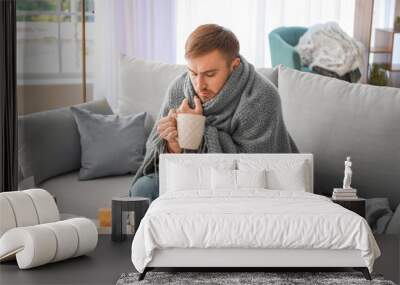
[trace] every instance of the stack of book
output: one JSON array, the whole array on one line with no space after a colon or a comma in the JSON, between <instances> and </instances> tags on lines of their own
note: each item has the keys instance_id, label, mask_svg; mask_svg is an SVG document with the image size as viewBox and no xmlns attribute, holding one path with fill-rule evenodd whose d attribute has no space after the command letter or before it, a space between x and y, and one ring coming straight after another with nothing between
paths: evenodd
<instances>
[{"instance_id":1,"label":"stack of book","mask_svg":"<svg viewBox=\"0 0 400 285\"><path fill-rule=\"evenodd\" d=\"M332 196L332 199L339 200L347 200L358 199L357 193L357 189L353 188L349 189L338 188L334 188Z\"/></svg>"}]
</instances>

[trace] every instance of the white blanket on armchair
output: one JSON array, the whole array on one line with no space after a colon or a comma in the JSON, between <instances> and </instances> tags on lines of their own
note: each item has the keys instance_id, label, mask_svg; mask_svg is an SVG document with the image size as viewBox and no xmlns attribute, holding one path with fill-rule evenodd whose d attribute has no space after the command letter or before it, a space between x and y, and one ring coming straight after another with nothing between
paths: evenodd
<instances>
[{"instance_id":1,"label":"white blanket on armchair","mask_svg":"<svg viewBox=\"0 0 400 285\"><path fill-rule=\"evenodd\" d=\"M324 24L320 24L310 27L308 30L300 39L296 49L299 53L301 58L302 64L310 67L317 66L336 73L341 76L362 66L363 60L363 54L364 48L362 44L349 36L343 31L337 23L333 22L329 22Z\"/></svg>"},{"instance_id":2,"label":"white blanket on armchair","mask_svg":"<svg viewBox=\"0 0 400 285\"><path fill-rule=\"evenodd\" d=\"M132 246L132 262L140 273L152 259L155 249L176 248L241 248L338 249L356 249L360 250L367 267L372 271L374 260L381 254L366 220L354 213L334 203L325 197L305 192L251 189L245 190L221 193L218 197L214 195L199 195L197 191L187 191L167 193L155 200L142 221L134 238Z\"/></svg>"}]
</instances>

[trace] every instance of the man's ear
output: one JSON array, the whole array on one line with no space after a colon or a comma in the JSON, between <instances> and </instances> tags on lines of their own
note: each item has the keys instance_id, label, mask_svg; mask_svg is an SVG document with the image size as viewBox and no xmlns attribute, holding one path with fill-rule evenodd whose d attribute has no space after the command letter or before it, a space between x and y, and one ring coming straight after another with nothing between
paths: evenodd
<instances>
[{"instance_id":1,"label":"man's ear","mask_svg":"<svg viewBox=\"0 0 400 285\"><path fill-rule=\"evenodd\" d=\"M231 71L235 70L238 66L239 68L240 63L240 59L241 58L237 57L232 61L231 66Z\"/></svg>"}]
</instances>

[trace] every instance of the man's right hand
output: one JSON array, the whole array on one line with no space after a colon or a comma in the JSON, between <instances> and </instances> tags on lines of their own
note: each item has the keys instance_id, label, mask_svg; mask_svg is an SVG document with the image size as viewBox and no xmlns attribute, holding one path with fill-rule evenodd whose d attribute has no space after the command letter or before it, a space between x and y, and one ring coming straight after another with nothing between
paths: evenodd
<instances>
[{"instance_id":1,"label":"man's right hand","mask_svg":"<svg viewBox=\"0 0 400 285\"><path fill-rule=\"evenodd\" d=\"M182 150L179 145L177 138L178 135L177 130L177 125L176 118L177 114L175 109L170 109L168 114L167 116L160 119L157 124L157 129L159 136L167 141L167 147L169 152L174 153L180 153L183 151Z\"/></svg>"}]
</instances>

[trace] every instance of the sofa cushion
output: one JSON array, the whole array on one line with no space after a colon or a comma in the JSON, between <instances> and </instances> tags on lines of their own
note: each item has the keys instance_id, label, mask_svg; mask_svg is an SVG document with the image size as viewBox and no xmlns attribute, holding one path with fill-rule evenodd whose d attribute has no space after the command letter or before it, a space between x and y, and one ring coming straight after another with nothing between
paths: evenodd
<instances>
[{"instance_id":1,"label":"sofa cushion","mask_svg":"<svg viewBox=\"0 0 400 285\"><path fill-rule=\"evenodd\" d=\"M128 115L145 111L150 115L146 122L146 137L149 134L157 116L168 87L173 81L177 77L181 74L186 71L186 67L183 65L168 64L132 58L122 55L119 64L119 85L117 99L117 110L114 112L121 115Z\"/></svg>"},{"instance_id":2,"label":"sofa cushion","mask_svg":"<svg viewBox=\"0 0 400 285\"><path fill-rule=\"evenodd\" d=\"M128 196L128 190L132 181L133 175L115 176L82 181L78 180L79 171L77 171L57 176L47 180L40 185L41 188L45 189L56 197L58 209L62 213L69 213L80 216L88 217L97 220L98 208L111 207L112 197Z\"/></svg>"},{"instance_id":3,"label":"sofa cushion","mask_svg":"<svg viewBox=\"0 0 400 285\"><path fill-rule=\"evenodd\" d=\"M260 74L265 78L267 79L277 87L278 87L278 80L279 68L277 67L273 68L256 68L256 71Z\"/></svg>"},{"instance_id":4,"label":"sofa cushion","mask_svg":"<svg viewBox=\"0 0 400 285\"><path fill-rule=\"evenodd\" d=\"M114 175L119 175L136 172L143 160L144 154L144 121L147 114L143 112L136 115L125 116L113 115L102 115L74 107L70 107L76 121L80 135L81 147L81 167L79 177L82 180Z\"/></svg>"},{"instance_id":5,"label":"sofa cushion","mask_svg":"<svg viewBox=\"0 0 400 285\"><path fill-rule=\"evenodd\" d=\"M386 229L386 234L395 234L400 235L400 204L399 204L396 209Z\"/></svg>"},{"instance_id":6,"label":"sofa cushion","mask_svg":"<svg viewBox=\"0 0 400 285\"><path fill-rule=\"evenodd\" d=\"M81 157L80 138L75 121L68 107L21 116L18 119L18 139L19 167L23 178L33 177L36 184L37 185L49 178L78 169L80 168ZM105 100L77 105L81 108L86 109L101 114L113 114L110 108Z\"/></svg>"},{"instance_id":7,"label":"sofa cushion","mask_svg":"<svg viewBox=\"0 0 400 285\"><path fill-rule=\"evenodd\" d=\"M400 88L380 87L362 84L352 84L336 79L298 71L281 66L279 70L278 88L282 101L283 116L288 129L301 152L309 152L314 154L315 168L315 193L331 194L333 188L342 186L345 157L351 155L353 163L353 175L352 186L358 189L359 196L367 198L376 197L389 197L392 208L400 202L400 162Z\"/></svg>"}]
</instances>

